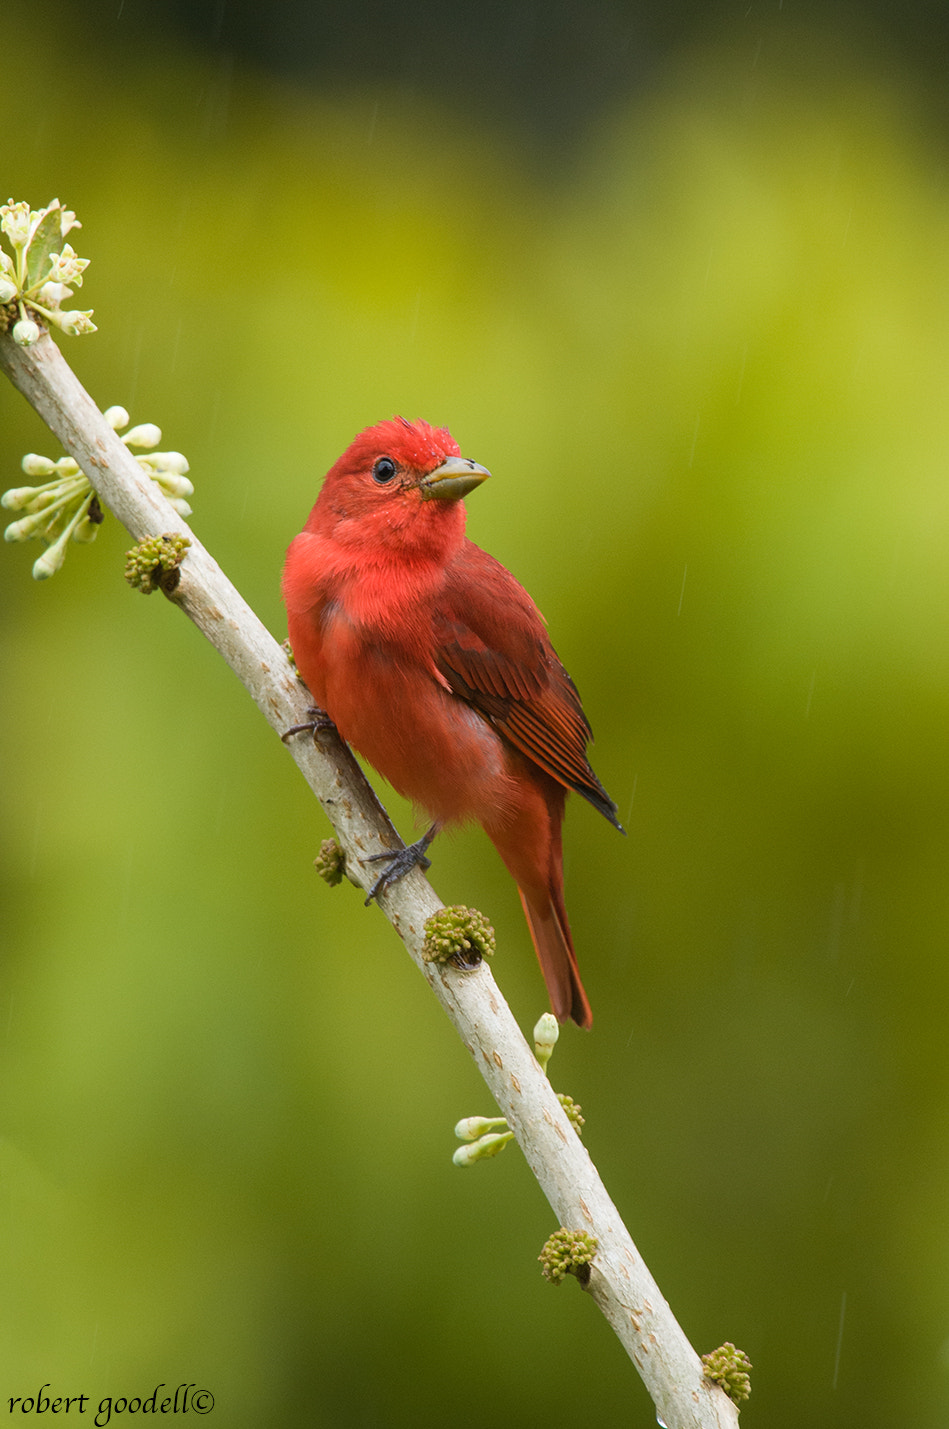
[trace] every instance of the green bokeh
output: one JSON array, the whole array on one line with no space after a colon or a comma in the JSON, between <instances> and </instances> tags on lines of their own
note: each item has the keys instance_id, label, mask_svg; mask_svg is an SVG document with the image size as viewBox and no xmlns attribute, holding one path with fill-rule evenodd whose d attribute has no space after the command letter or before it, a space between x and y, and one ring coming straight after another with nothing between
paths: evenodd
<instances>
[{"instance_id":1,"label":"green bokeh","mask_svg":"<svg viewBox=\"0 0 949 1429\"><path fill-rule=\"evenodd\" d=\"M396 411L442 423L495 475L470 501L469 532L513 569L540 603L597 731L595 763L630 832L624 841L579 800L567 821L567 896L596 1029L563 1034L552 1076L584 1105L586 1141L652 1270L699 1351L732 1339L755 1363L748 1425L942 1429L949 1417L949 1070L946 852L949 706L949 230L944 147L911 80L820 32L765 30L682 54L546 181L527 172L514 145L466 104L355 83L310 92L173 48L123 50L115 34L87 36L69 14L42 34L18 2L4 19L7 72L34 76L3 138L5 192L41 205L56 194L84 220L76 249L93 260L82 295L101 331L62 346L94 398L156 423L192 463L196 530L273 632L283 638L278 571L327 467L360 427ZM211 649L163 600L131 594L120 577L127 538L113 520L45 586L29 581L32 546L2 551L3 793L1 1395L131 1395L193 1381L213 1391L217 1425L651 1424L651 1406L608 1328L575 1286L546 1287L535 1260L553 1219L516 1151L464 1173L451 1166L453 1122L491 1108L480 1079L382 919L311 873L325 824L290 760ZM444 900L483 907L500 935L494 971L525 1027L546 1005L514 890L480 832L438 843L432 880ZM0 387L0 488L17 484L20 454L58 451L21 398ZM413 816L394 796L386 802L406 833Z\"/></svg>"}]
</instances>

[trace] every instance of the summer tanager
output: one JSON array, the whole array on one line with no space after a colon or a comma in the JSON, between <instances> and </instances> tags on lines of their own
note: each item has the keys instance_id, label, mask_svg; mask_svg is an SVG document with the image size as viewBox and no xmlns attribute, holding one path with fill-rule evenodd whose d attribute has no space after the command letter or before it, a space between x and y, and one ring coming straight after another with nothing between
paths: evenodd
<instances>
[{"instance_id":1,"label":"summer tanager","mask_svg":"<svg viewBox=\"0 0 949 1429\"><path fill-rule=\"evenodd\" d=\"M575 789L619 829L615 807L586 758L591 731L575 687L550 643L542 616L528 594L499 562L466 538L464 497L490 475L484 468L464 458L447 430L397 417L363 431L330 470L303 531L289 546L283 578L290 641L299 671L318 705L340 732L396 789L429 813L433 827L382 874L374 893L416 861L428 866L424 851L442 825L475 819L482 824L515 879L555 1015L589 1028L593 1014L580 979L563 896L561 828L567 790Z\"/></svg>"}]
</instances>

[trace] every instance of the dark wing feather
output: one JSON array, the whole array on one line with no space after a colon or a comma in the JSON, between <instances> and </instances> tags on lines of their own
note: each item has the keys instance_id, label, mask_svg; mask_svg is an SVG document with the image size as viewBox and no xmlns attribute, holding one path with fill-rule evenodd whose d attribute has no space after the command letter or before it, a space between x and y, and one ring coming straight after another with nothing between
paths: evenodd
<instances>
[{"instance_id":1,"label":"dark wing feather","mask_svg":"<svg viewBox=\"0 0 949 1429\"><path fill-rule=\"evenodd\" d=\"M592 733L575 686L552 648L539 612L525 591L498 561L468 541L448 569L442 600L435 616L436 666L454 694L466 701L515 748L561 784L581 794L617 827L616 807L597 778L585 755Z\"/></svg>"}]
</instances>

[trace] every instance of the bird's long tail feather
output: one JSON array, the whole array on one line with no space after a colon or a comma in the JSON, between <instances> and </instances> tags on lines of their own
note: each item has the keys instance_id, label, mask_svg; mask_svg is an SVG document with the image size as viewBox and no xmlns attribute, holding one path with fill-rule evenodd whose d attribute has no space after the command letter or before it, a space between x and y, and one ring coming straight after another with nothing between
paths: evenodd
<instances>
[{"instance_id":1,"label":"bird's long tail feather","mask_svg":"<svg viewBox=\"0 0 949 1429\"><path fill-rule=\"evenodd\" d=\"M560 1022L571 1019L579 1026L586 1028L592 1027L592 1011L580 978L563 900L552 893L545 899L529 899L520 888L521 901L554 1012Z\"/></svg>"}]
</instances>

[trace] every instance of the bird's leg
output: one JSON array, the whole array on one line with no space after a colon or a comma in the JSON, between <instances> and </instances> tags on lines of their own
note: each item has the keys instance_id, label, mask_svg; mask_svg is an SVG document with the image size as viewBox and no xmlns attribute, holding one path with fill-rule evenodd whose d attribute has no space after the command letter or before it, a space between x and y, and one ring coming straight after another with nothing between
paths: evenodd
<instances>
[{"instance_id":1,"label":"bird's leg","mask_svg":"<svg viewBox=\"0 0 949 1429\"><path fill-rule=\"evenodd\" d=\"M398 850L368 856L364 861L375 862L386 861L387 865L372 887L365 901L365 906L369 905L377 896L415 867L427 870L432 864L426 854L441 825L436 821L419 840Z\"/></svg>"},{"instance_id":2,"label":"bird's leg","mask_svg":"<svg viewBox=\"0 0 949 1429\"><path fill-rule=\"evenodd\" d=\"M294 735L304 732L309 732L315 737L322 730L336 729L334 723L327 713L315 706L311 706L307 712L310 718L307 722L295 725L290 728L281 735L282 742L286 742Z\"/></svg>"}]
</instances>

